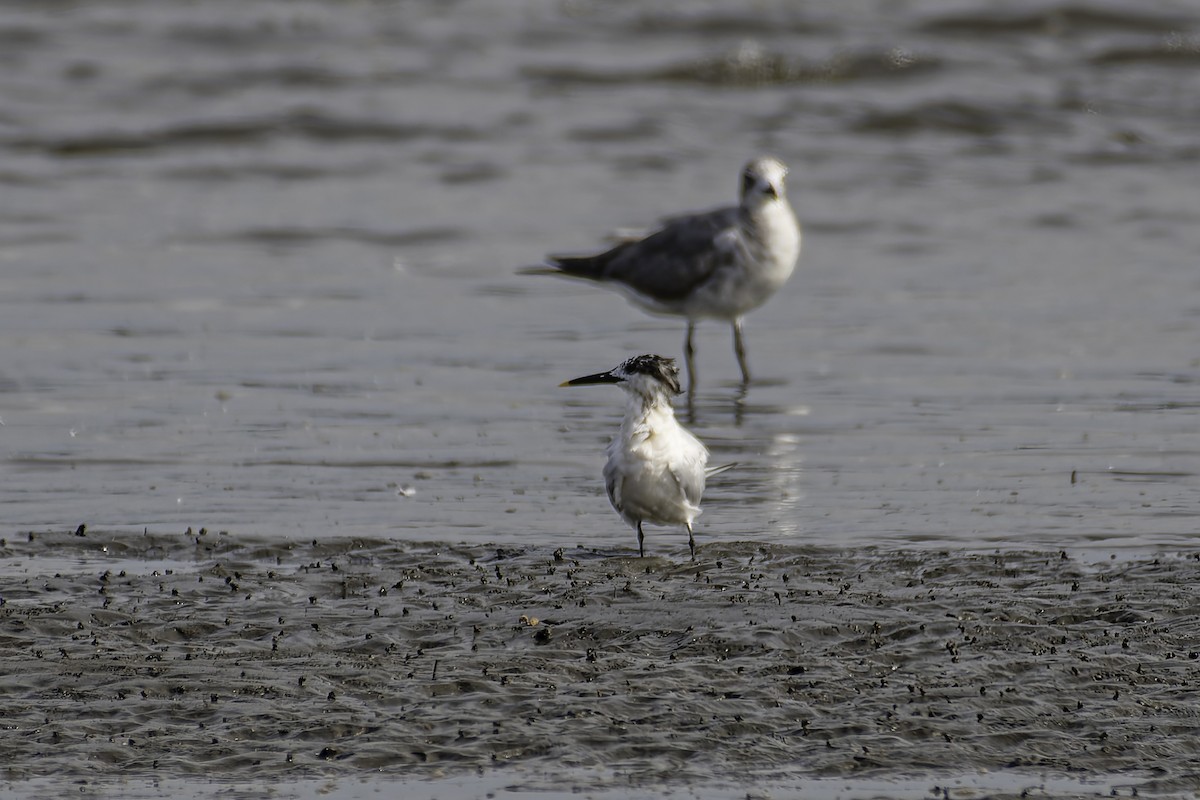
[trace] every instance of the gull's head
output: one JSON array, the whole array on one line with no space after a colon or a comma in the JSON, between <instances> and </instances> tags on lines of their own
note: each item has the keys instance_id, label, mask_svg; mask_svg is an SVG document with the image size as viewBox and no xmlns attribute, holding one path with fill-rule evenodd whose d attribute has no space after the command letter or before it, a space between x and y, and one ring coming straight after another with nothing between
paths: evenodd
<instances>
[{"instance_id":1,"label":"gull's head","mask_svg":"<svg viewBox=\"0 0 1200 800\"><path fill-rule=\"evenodd\" d=\"M786 195L785 179L788 171L786 165L777 159L770 157L763 157L751 161L744 167L741 180L741 204L743 208L757 208L772 202L783 200Z\"/></svg>"},{"instance_id":2,"label":"gull's head","mask_svg":"<svg viewBox=\"0 0 1200 800\"><path fill-rule=\"evenodd\" d=\"M606 372L585 376L564 382L559 386L572 386L606 384L617 384L628 392L649 398L659 395L678 395L682 391L679 379L679 371L674 359L650 354L630 358L615 368Z\"/></svg>"}]
</instances>

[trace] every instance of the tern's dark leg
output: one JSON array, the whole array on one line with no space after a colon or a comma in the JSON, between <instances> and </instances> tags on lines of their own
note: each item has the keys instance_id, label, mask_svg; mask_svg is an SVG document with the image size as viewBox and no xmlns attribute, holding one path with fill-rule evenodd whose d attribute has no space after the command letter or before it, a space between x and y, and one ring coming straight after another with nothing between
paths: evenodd
<instances>
[{"instance_id":1,"label":"tern's dark leg","mask_svg":"<svg viewBox=\"0 0 1200 800\"><path fill-rule=\"evenodd\" d=\"M738 317L732 322L734 350L742 373L743 383L749 383L751 379L748 367L743 336L742 321L742 317Z\"/></svg>"},{"instance_id":2,"label":"tern's dark leg","mask_svg":"<svg viewBox=\"0 0 1200 800\"><path fill-rule=\"evenodd\" d=\"M690 395L694 391L696 384L696 375L694 361L694 348L693 339L695 324L690 318L687 323L687 327L684 348L685 361L688 374L688 390Z\"/></svg>"},{"instance_id":3,"label":"tern's dark leg","mask_svg":"<svg viewBox=\"0 0 1200 800\"><path fill-rule=\"evenodd\" d=\"M638 521L637 529L639 548L639 557L644 557L644 535L641 521Z\"/></svg>"},{"instance_id":4,"label":"tern's dark leg","mask_svg":"<svg viewBox=\"0 0 1200 800\"><path fill-rule=\"evenodd\" d=\"M693 532L692 527L690 523L688 523L687 528L689 536L689 545L691 553L691 559L695 562L695 544Z\"/></svg>"}]
</instances>

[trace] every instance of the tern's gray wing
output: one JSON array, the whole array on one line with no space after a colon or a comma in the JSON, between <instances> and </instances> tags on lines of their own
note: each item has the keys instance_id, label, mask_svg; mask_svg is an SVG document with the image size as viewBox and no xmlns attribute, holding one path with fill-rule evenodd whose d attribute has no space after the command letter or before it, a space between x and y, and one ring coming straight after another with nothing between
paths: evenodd
<instances>
[{"instance_id":1,"label":"tern's gray wing","mask_svg":"<svg viewBox=\"0 0 1200 800\"><path fill-rule=\"evenodd\" d=\"M681 463L673 465L669 468L670 474L674 477L682 492L684 497L690 505L699 507L706 484L706 475L703 461L689 459Z\"/></svg>"},{"instance_id":2,"label":"tern's gray wing","mask_svg":"<svg viewBox=\"0 0 1200 800\"><path fill-rule=\"evenodd\" d=\"M619 475L615 465L610 461L604 468L603 475L605 480L606 492L612 506L619 514L623 513L623 504L621 498L621 486L623 482L623 478Z\"/></svg>"},{"instance_id":3,"label":"tern's gray wing","mask_svg":"<svg viewBox=\"0 0 1200 800\"><path fill-rule=\"evenodd\" d=\"M553 264L569 274L604 281L618 281L646 296L666 302L682 299L734 256L732 250L720 242L718 238L736 225L738 209L733 207L715 211L672 218L661 229L642 240L623 243L604 253L589 257L557 257L552 259Z\"/></svg>"}]
</instances>

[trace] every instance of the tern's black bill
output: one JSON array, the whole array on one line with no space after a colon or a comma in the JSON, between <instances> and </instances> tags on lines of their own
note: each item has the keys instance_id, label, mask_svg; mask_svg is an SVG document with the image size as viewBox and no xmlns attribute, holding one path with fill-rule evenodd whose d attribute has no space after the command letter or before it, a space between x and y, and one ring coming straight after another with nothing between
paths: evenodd
<instances>
[{"instance_id":1,"label":"tern's black bill","mask_svg":"<svg viewBox=\"0 0 1200 800\"><path fill-rule=\"evenodd\" d=\"M620 383L622 379L612 374L612 372L605 372L581 377L566 381L560 384L560 387Z\"/></svg>"}]
</instances>

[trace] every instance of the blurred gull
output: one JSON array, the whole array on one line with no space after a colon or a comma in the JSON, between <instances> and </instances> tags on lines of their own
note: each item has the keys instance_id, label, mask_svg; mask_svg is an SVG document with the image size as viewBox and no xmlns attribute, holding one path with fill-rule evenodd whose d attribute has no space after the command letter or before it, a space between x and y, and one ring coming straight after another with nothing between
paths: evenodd
<instances>
[{"instance_id":1,"label":"blurred gull","mask_svg":"<svg viewBox=\"0 0 1200 800\"><path fill-rule=\"evenodd\" d=\"M613 507L629 525L637 530L640 556L644 556L644 521L661 525L685 525L688 531L691 556L695 560L695 544L692 523L701 512L700 503L707 477L729 469L733 464L707 469L708 449L677 421L669 397L681 393L675 360L647 354L631 358L612 370L565 381L561 386L616 384L627 392L627 406L622 426L607 448L608 459L603 472L608 496Z\"/></svg>"},{"instance_id":2,"label":"blurred gull","mask_svg":"<svg viewBox=\"0 0 1200 800\"><path fill-rule=\"evenodd\" d=\"M633 302L652 312L683 316L688 320L684 349L689 378L689 392L696 387L693 335L696 322L707 317L731 322L734 348L745 384L750 380L742 329L744 315L769 299L791 276L800 253L801 231L785 192L786 165L774 158L764 157L749 162L743 170L739 206L667 219L660 230L640 240L626 241L605 252L591 256L550 256L544 266L523 270L529 274L559 274L612 284L625 292Z\"/></svg>"}]
</instances>

